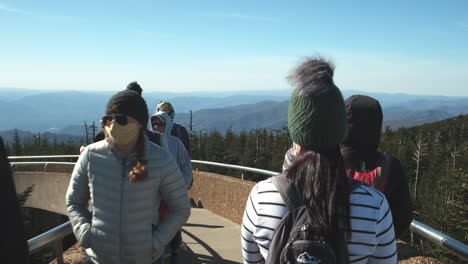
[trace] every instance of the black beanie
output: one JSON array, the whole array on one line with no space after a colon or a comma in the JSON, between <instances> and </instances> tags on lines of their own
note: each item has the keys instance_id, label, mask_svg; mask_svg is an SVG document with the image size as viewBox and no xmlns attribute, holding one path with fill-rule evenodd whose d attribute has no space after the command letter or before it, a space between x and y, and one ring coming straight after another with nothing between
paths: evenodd
<instances>
[{"instance_id":1,"label":"black beanie","mask_svg":"<svg viewBox=\"0 0 468 264\"><path fill-rule=\"evenodd\" d=\"M353 95L346 100L345 104L347 119L347 128L345 136L343 140L343 145L348 145L357 146L361 148L377 148L380 142L383 115L381 106L377 100L371 97L363 95Z\"/></svg>"},{"instance_id":2,"label":"black beanie","mask_svg":"<svg viewBox=\"0 0 468 264\"><path fill-rule=\"evenodd\" d=\"M137 120L141 124L143 128L146 128L149 119L148 110L145 100L141 97L139 93L131 90L125 90L116 94L109 99L106 109L106 115L117 114L122 114L130 116Z\"/></svg>"},{"instance_id":3,"label":"black beanie","mask_svg":"<svg viewBox=\"0 0 468 264\"><path fill-rule=\"evenodd\" d=\"M140 94L141 97L141 95L143 90L142 89L140 85L135 81L130 83L129 83L126 88L127 90L131 90L136 92Z\"/></svg>"}]
</instances>

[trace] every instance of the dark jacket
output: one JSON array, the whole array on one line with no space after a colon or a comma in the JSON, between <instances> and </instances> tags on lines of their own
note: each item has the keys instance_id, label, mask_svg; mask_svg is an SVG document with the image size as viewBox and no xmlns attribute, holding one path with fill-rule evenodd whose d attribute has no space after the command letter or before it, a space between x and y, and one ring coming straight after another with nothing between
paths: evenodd
<instances>
[{"instance_id":1,"label":"dark jacket","mask_svg":"<svg viewBox=\"0 0 468 264\"><path fill-rule=\"evenodd\" d=\"M347 131L342 143L341 150L347 169L358 170L364 165L367 170L373 170L379 165L378 160L382 157L382 153L377 151L381 136L383 115L381 107L378 101L370 97L361 95L353 95L345 101L345 105L347 114ZM399 160L392 156L390 164L390 170L384 190L384 193L389 203L393 218L395 232L398 238L404 231L408 229L413 218L411 201L409 189L406 177Z\"/></svg>"},{"instance_id":2,"label":"dark jacket","mask_svg":"<svg viewBox=\"0 0 468 264\"><path fill-rule=\"evenodd\" d=\"M189 134L186 128L183 126L176 123L173 123L173 126L171 130L171 135L176 137L180 139L184 145L186 149L189 156L190 157L191 157L191 153L190 138Z\"/></svg>"},{"instance_id":3,"label":"dark jacket","mask_svg":"<svg viewBox=\"0 0 468 264\"><path fill-rule=\"evenodd\" d=\"M0 259L2 263L18 263L20 264L29 262L29 254L23 222L19 204L17 199L15 187L9 162L8 163L7 155L1 136L0 138L0 198L2 202L0 210L2 212L2 216L0 219L0 225L3 229L0 236Z\"/></svg>"}]
</instances>

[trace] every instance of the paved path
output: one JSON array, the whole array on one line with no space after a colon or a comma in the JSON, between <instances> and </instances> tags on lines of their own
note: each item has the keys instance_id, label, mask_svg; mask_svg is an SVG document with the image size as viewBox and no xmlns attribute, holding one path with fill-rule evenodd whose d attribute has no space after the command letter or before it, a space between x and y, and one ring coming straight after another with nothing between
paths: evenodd
<instances>
[{"instance_id":1,"label":"paved path","mask_svg":"<svg viewBox=\"0 0 468 264\"><path fill-rule=\"evenodd\" d=\"M166 262L172 264L200 264L204 263L211 264L233 264L242 263L242 258L240 242L240 225L215 214L205 209L192 208L191 215L188 221L183 227L183 241L188 245L188 250L180 252L178 257ZM400 259L402 264L423 263L430 263L441 264L436 260L422 257L412 258L414 256L418 256L417 252L411 252L403 247L409 248L409 246L403 244L399 244L399 251ZM87 264L84 260L83 249L76 245L66 251L64 256L66 264ZM55 260L50 264L56 264Z\"/></svg>"},{"instance_id":2,"label":"paved path","mask_svg":"<svg viewBox=\"0 0 468 264\"><path fill-rule=\"evenodd\" d=\"M191 215L188 221L183 227L183 240L187 245L189 249L181 252L173 264L209 263L226 264L242 263L242 258L240 240L240 225L233 222L222 217L212 213L205 209L192 208Z\"/></svg>"},{"instance_id":3,"label":"paved path","mask_svg":"<svg viewBox=\"0 0 468 264\"><path fill-rule=\"evenodd\" d=\"M182 233L183 235L183 240L189 248L185 251L179 250L179 256L173 259L167 259L164 263L177 264L200 264L204 263L215 264L228 264L241 263L242 259L240 241L240 225L215 214L205 209L192 208L191 215L188 221L183 227ZM87 264L84 254L84 250L76 244L64 253L65 264ZM50 264L57 264L56 259Z\"/></svg>"}]
</instances>

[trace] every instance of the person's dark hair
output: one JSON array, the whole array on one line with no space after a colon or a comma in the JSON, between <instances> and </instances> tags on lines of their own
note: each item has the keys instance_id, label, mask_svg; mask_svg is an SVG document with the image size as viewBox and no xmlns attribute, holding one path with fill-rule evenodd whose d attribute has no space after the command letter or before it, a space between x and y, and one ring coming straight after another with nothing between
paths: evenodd
<instances>
[{"instance_id":1,"label":"person's dark hair","mask_svg":"<svg viewBox=\"0 0 468 264\"><path fill-rule=\"evenodd\" d=\"M135 91L136 92L140 94L141 95L143 90L139 84L135 81L133 82L132 82L128 84L126 89L129 90Z\"/></svg>"},{"instance_id":2,"label":"person's dark hair","mask_svg":"<svg viewBox=\"0 0 468 264\"><path fill-rule=\"evenodd\" d=\"M145 180L148 177L146 167L145 168L146 162L145 157L144 152L145 154L145 149L144 132L145 128L141 127L138 138L136 144L136 163L131 171L130 171L128 176L131 182L137 182Z\"/></svg>"},{"instance_id":3,"label":"person's dark hair","mask_svg":"<svg viewBox=\"0 0 468 264\"><path fill-rule=\"evenodd\" d=\"M328 236L337 253L342 251L342 255L347 256L347 249L340 250L340 234L344 234L346 240L350 235L349 202L350 184L346 174L344 162L339 149L339 145L344 135L346 118L343 99L339 90L333 82L334 66L326 60L320 57L306 59L296 67L288 78L295 89L290 101L288 117L288 128L295 143L301 145L301 149L290 168L286 172L288 177L303 200L310 216L322 229L322 234Z\"/></svg>"},{"instance_id":4,"label":"person's dark hair","mask_svg":"<svg viewBox=\"0 0 468 264\"><path fill-rule=\"evenodd\" d=\"M350 193L349 181L347 178L343 159L337 146L336 150L326 153L320 153L309 150L303 149L297 155L292 165L287 171L287 176L291 181L302 198L308 210L310 216L323 228L322 232L330 237L336 237L339 232L345 232L345 237L349 236L350 227L349 212L349 191Z\"/></svg>"}]
</instances>

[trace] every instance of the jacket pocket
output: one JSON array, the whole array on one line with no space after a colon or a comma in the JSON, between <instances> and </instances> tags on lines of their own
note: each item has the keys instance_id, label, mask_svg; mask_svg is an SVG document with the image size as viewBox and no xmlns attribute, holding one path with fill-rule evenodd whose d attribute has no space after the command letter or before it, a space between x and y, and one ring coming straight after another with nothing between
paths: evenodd
<instances>
[{"instance_id":1,"label":"jacket pocket","mask_svg":"<svg viewBox=\"0 0 468 264\"><path fill-rule=\"evenodd\" d=\"M163 246L161 249L161 245L155 238L155 233L158 225L152 224L151 241L153 256L156 255L160 255L160 254L164 248Z\"/></svg>"},{"instance_id":2,"label":"jacket pocket","mask_svg":"<svg viewBox=\"0 0 468 264\"><path fill-rule=\"evenodd\" d=\"M84 231L82 233L78 240L79 240L80 246L86 249L90 247L91 229L91 225L87 224L85 225L88 225L88 228Z\"/></svg>"},{"instance_id":3,"label":"jacket pocket","mask_svg":"<svg viewBox=\"0 0 468 264\"><path fill-rule=\"evenodd\" d=\"M94 246L93 248L95 236L95 229L92 225L89 231L89 248L92 248L93 250Z\"/></svg>"}]
</instances>

